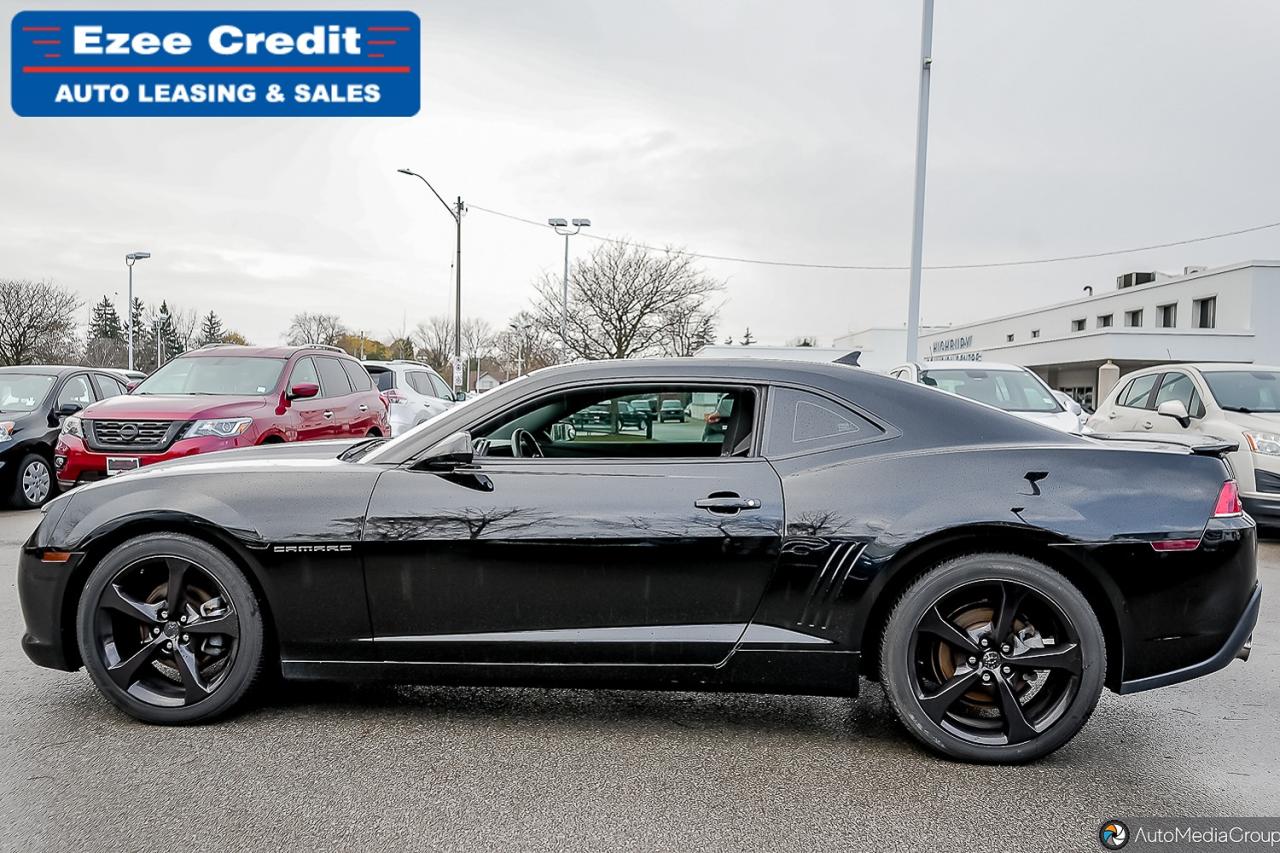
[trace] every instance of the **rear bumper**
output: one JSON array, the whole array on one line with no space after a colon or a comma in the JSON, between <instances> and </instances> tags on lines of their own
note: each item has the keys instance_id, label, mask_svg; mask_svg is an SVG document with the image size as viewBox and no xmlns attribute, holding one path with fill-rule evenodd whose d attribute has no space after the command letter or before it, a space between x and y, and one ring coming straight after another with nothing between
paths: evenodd
<instances>
[{"instance_id":1,"label":"rear bumper","mask_svg":"<svg viewBox=\"0 0 1280 853\"><path fill-rule=\"evenodd\" d=\"M1124 694L1139 692L1176 684L1212 673L1224 668L1237 658L1247 659L1251 645L1252 635L1259 616L1262 589L1261 584L1257 584L1244 610L1231 633L1218 651L1205 660L1173 671L1122 682L1118 692Z\"/></svg>"}]
</instances>

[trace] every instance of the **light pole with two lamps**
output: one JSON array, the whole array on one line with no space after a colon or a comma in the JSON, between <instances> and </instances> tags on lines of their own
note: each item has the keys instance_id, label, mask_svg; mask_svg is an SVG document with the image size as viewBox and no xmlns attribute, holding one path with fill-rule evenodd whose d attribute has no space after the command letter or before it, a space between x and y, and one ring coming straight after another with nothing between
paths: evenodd
<instances>
[{"instance_id":1,"label":"light pole with two lamps","mask_svg":"<svg viewBox=\"0 0 1280 853\"><path fill-rule=\"evenodd\" d=\"M568 298L569 244L569 238L580 232L582 228L592 226L589 218L574 218L571 222L574 230L569 230L570 222L562 218L548 218L548 225L552 227L558 235L562 235L565 239L564 268L562 284L562 304L561 337L566 361L568 360L569 348L567 337Z\"/></svg>"},{"instance_id":2,"label":"light pole with two lamps","mask_svg":"<svg viewBox=\"0 0 1280 853\"><path fill-rule=\"evenodd\" d=\"M128 268L128 303L127 307L128 325L128 370L134 370L134 321L132 275L133 264L138 260L150 258L151 254L147 252L138 251L129 253L124 257Z\"/></svg>"}]
</instances>

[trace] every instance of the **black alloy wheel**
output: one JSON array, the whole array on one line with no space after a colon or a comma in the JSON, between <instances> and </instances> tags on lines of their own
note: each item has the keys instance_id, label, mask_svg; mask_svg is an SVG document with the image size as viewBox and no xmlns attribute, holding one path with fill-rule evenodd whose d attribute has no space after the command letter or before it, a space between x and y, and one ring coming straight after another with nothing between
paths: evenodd
<instances>
[{"instance_id":1,"label":"black alloy wheel","mask_svg":"<svg viewBox=\"0 0 1280 853\"><path fill-rule=\"evenodd\" d=\"M79 642L85 665L98 688L122 710L149 723L175 723L208 720L231 709L247 694L262 670L263 632L259 605L243 574L221 551L196 538L175 534L152 534L128 541L111 552L91 574L81 598L78 615Z\"/></svg>"},{"instance_id":2,"label":"black alloy wheel","mask_svg":"<svg viewBox=\"0 0 1280 853\"><path fill-rule=\"evenodd\" d=\"M1004 554L975 554L952 560L925 574L901 597L887 624L882 649L882 679L896 712L910 731L927 745L951 757L974 761L1013 762L1035 759L1063 745L1078 732L1096 704L1105 678L1105 645L1099 622L1084 596L1057 572L1029 558Z\"/></svg>"}]
</instances>

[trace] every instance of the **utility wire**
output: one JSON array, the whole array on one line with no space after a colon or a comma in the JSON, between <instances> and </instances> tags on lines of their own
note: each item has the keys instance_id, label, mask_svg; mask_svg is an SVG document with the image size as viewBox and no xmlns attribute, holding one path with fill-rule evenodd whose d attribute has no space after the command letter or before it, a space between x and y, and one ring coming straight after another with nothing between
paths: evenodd
<instances>
[{"instance_id":1,"label":"utility wire","mask_svg":"<svg viewBox=\"0 0 1280 853\"><path fill-rule=\"evenodd\" d=\"M1279 221L1214 234L1167 242L1120 249L1053 257L978 263L926 265L922 269L943 270L983 269L1046 264L1116 256L1198 243L1280 227ZM910 267L899 265L869 265L813 263L737 257L699 253L681 250L671 250L676 254L699 259L792 268L865 271L905 271ZM551 228L546 223L469 203L468 208L541 228ZM607 243L625 243L646 251L668 251L666 247L660 247L592 234L584 231L579 236Z\"/></svg>"}]
</instances>

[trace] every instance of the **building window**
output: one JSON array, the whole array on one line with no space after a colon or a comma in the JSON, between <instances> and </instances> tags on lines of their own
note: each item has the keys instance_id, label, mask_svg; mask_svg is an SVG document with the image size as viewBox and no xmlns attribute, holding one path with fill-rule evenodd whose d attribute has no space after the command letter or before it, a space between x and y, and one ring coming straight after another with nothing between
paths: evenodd
<instances>
[{"instance_id":1,"label":"building window","mask_svg":"<svg viewBox=\"0 0 1280 853\"><path fill-rule=\"evenodd\" d=\"M1009 342L1013 342L1014 340L1014 333L1010 333L1006 335L1006 341Z\"/></svg>"},{"instance_id":2,"label":"building window","mask_svg":"<svg viewBox=\"0 0 1280 853\"><path fill-rule=\"evenodd\" d=\"M1041 330L1037 329L1032 330L1030 335L1032 339L1036 339L1040 337L1040 331Z\"/></svg>"},{"instance_id":3,"label":"building window","mask_svg":"<svg viewBox=\"0 0 1280 853\"><path fill-rule=\"evenodd\" d=\"M1136 309L1125 312L1125 327L1142 327L1143 323L1143 309Z\"/></svg>"},{"instance_id":4,"label":"building window","mask_svg":"<svg viewBox=\"0 0 1280 853\"><path fill-rule=\"evenodd\" d=\"M1164 328L1175 328L1177 324L1177 303L1167 304L1156 307L1159 315L1159 327Z\"/></svg>"},{"instance_id":5,"label":"building window","mask_svg":"<svg viewBox=\"0 0 1280 853\"><path fill-rule=\"evenodd\" d=\"M1086 319L1082 318L1073 320L1072 319L1071 328L1073 332L1077 332L1084 331L1086 327Z\"/></svg>"},{"instance_id":6,"label":"building window","mask_svg":"<svg viewBox=\"0 0 1280 853\"><path fill-rule=\"evenodd\" d=\"M1193 301L1193 319L1195 328L1215 328L1216 322L1216 296Z\"/></svg>"},{"instance_id":7,"label":"building window","mask_svg":"<svg viewBox=\"0 0 1280 853\"><path fill-rule=\"evenodd\" d=\"M1107 314L1097 316L1097 328L1110 328L1113 324L1113 314Z\"/></svg>"}]
</instances>

